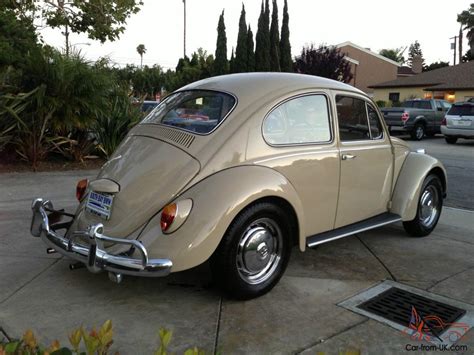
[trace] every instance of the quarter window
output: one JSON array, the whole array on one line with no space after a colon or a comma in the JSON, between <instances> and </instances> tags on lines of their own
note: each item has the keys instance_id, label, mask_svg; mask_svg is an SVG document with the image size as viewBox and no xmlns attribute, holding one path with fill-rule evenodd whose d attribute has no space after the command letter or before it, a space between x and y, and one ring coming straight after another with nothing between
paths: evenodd
<instances>
[{"instance_id":1,"label":"quarter window","mask_svg":"<svg viewBox=\"0 0 474 355\"><path fill-rule=\"evenodd\" d=\"M339 128L339 133L341 141L353 141L370 139L370 132L368 124L366 104L364 100L345 96L341 96L337 95L336 100Z\"/></svg>"},{"instance_id":2,"label":"quarter window","mask_svg":"<svg viewBox=\"0 0 474 355\"><path fill-rule=\"evenodd\" d=\"M273 145L303 144L308 143L319 143L331 141L328 104L326 97L323 95L309 95L295 98L285 102L274 109L265 119L263 125L263 135L266 142Z\"/></svg>"},{"instance_id":3,"label":"quarter window","mask_svg":"<svg viewBox=\"0 0 474 355\"><path fill-rule=\"evenodd\" d=\"M374 139L379 139L383 137L383 129L381 123L380 118L377 112L372 106L367 104L367 110L369 119L371 138Z\"/></svg>"}]
</instances>

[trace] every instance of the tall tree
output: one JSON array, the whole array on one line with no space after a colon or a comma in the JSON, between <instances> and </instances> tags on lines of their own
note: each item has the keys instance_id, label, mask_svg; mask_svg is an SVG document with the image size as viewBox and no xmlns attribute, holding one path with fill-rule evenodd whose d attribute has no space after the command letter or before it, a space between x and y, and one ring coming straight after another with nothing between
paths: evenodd
<instances>
[{"instance_id":1,"label":"tall tree","mask_svg":"<svg viewBox=\"0 0 474 355\"><path fill-rule=\"evenodd\" d=\"M422 59L422 64L424 67L425 63L422 52L420 43L416 40L415 42L410 45L408 55L408 63L410 67L413 65L413 58L416 56L420 56Z\"/></svg>"},{"instance_id":2,"label":"tall tree","mask_svg":"<svg viewBox=\"0 0 474 355\"><path fill-rule=\"evenodd\" d=\"M124 32L127 19L133 14L139 12L140 6L144 3L140 0L110 0L92 1L70 0L45 0L42 10L47 25L53 28L63 28L66 44L66 54L69 54L69 36L70 32L77 33L85 33L91 39L100 41L103 43L107 40L114 41Z\"/></svg>"},{"instance_id":3,"label":"tall tree","mask_svg":"<svg viewBox=\"0 0 474 355\"><path fill-rule=\"evenodd\" d=\"M217 38L216 49L215 54L214 69L213 71L215 75L222 75L227 73L229 69L229 65L227 57L227 44L226 29L224 19L224 9L219 18L217 30L218 33Z\"/></svg>"},{"instance_id":4,"label":"tall tree","mask_svg":"<svg viewBox=\"0 0 474 355\"><path fill-rule=\"evenodd\" d=\"M457 22L461 23L462 28L462 32L463 31L467 30L467 37L471 50L471 52L474 52L474 3L470 3L470 9L462 11L457 17Z\"/></svg>"},{"instance_id":5,"label":"tall tree","mask_svg":"<svg viewBox=\"0 0 474 355\"><path fill-rule=\"evenodd\" d=\"M278 19L278 8L276 0L273 0L272 5L272 14L270 32L270 67L271 71L276 72L281 71L280 64L280 53L279 45L280 39Z\"/></svg>"},{"instance_id":6,"label":"tall tree","mask_svg":"<svg viewBox=\"0 0 474 355\"><path fill-rule=\"evenodd\" d=\"M383 49L379 51L379 54L385 57L401 64L405 64L405 59L403 55L404 50L402 49L404 48L397 48L393 49Z\"/></svg>"},{"instance_id":7,"label":"tall tree","mask_svg":"<svg viewBox=\"0 0 474 355\"><path fill-rule=\"evenodd\" d=\"M290 35L289 28L289 20L288 7L287 0L285 0L284 5L283 14L283 18L281 31L280 48L280 65L281 71L288 72L293 72L293 63L291 53Z\"/></svg>"},{"instance_id":8,"label":"tall tree","mask_svg":"<svg viewBox=\"0 0 474 355\"><path fill-rule=\"evenodd\" d=\"M142 69L143 67L143 56L146 52L146 49L144 44L139 44L136 49L138 54L140 55L141 63L140 65Z\"/></svg>"},{"instance_id":9,"label":"tall tree","mask_svg":"<svg viewBox=\"0 0 474 355\"><path fill-rule=\"evenodd\" d=\"M229 63L229 72L231 73L235 73L235 62L234 47L232 47L231 56Z\"/></svg>"},{"instance_id":10,"label":"tall tree","mask_svg":"<svg viewBox=\"0 0 474 355\"><path fill-rule=\"evenodd\" d=\"M270 71L270 42L269 19L269 8L268 0L266 0L266 9L264 6L263 0L262 0L261 11L258 21L258 26L256 38L256 49L255 53L256 69L258 71Z\"/></svg>"},{"instance_id":11,"label":"tall tree","mask_svg":"<svg viewBox=\"0 0 474 355\"><path fill-rule=\"evenodd\" d=\"M321 45L317 48L312 45L308 47L303 47L301 54L296 58L295 67L296 71L300 73L320 76L348 83L352 78L350 63L344 59L345 56L338 48Z\"/></svg>"},{"instance_id":12,"label":"tall tree","mask_svg":"<svg viewBox=\"0 0 474 355\"><path fill-rule=\"evenodd\" d=\"M255 57L254 44L253 33L251 29L250 25L249 25L247 33L247 45L248 57L247 55L248 61L248 72L252 72L255 71Z\"/></svg>"},{"instance_id":13,"label":"tall tree","mask_svg":"<svg viewBox=\"0 0 474 355\"><path fill-rule=\"evenodd\" d=\"M248 37L247 33L246 14L244 5L242 3L242 8L239 23L239 29L236 49L235 58L235 64L234 68L236 72L248 72L248 61L247 38Z\"/></svg>"}]
</instances>

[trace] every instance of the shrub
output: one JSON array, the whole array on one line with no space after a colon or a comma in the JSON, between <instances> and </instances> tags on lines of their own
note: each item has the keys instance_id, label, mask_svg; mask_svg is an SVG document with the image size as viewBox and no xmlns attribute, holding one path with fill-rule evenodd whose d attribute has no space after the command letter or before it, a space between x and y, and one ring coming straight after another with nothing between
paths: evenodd
<instances>
[{"instance_id":1,"label":"shrub","mask_svg":"<svg viewBox=\"0 0 474 355\"><path fill-rule=\"evenodd\" d=\"M107 320L97 331L95 327L88 331L81 326L70 333L68 337L71 347L61 347L60 341L55 340L48 346L44 346L38 342L32 330L27 330L20 340L15 340L9 339L5 342L0 342L0 355L70 355L74 354L79 355L108 355L113 342L113 328L111 320ZM172 331L161 328L158 334L160 343L156 351L153 352L154 355L166 355L171 353L168 351L172 336ZM196 347L192 347L184 352L185 355L204 355L205 352ZM118 355L118 352L113 353Z\"/></svg>"},{"instance_id":2,"label":"shrub","mask_svg":"<svg viewBox=\"0 0 474 355\"><path fill-rule=\"evenodd\" d=\"M386 101L381 100L377 100L376 103L378 107L382 108L387 106L387 105Z\"/></svg>"}]
</instances>

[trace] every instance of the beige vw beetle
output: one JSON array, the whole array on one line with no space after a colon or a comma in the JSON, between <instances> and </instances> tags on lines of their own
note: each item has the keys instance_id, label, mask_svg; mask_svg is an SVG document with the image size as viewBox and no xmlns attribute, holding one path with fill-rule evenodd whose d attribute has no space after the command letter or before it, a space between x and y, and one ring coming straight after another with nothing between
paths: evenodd
<instances>
[{"instance_id":1,"label":"beige vw beetle","mask_svg":"<svg viewBox=\"0 0 474 355\"><path fill-rule=\"evenodd\" d=\"M389 136L381 115L375 104L362 92L346 84L318 77L295 74L265 73L250 73L215 77L191 84L170 95L131 131L111 158L103 167L95 180L78 182L77 193L80 204L74 215L55 210L49 200L37 199L33 202L32 235L44 239L50 253L56 251L77 261L71 267L86 266L91 272L108 271L112 281L119 282L124 274L155 277L192 268L208 260L216 280L234 298L252 298L269 291L278 281L287 266L292 246L296 243L301 250L401 220L408 234L419 237L428 235L437 225L446 191L446 174L441 162L423 152L412 152L403 141Z\"/></svg>"}]
</instances>

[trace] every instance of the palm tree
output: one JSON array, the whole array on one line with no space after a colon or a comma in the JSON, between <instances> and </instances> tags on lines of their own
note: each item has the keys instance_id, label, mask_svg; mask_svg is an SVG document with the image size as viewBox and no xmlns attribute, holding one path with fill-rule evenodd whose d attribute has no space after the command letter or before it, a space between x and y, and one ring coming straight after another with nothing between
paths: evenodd
<instances>
[{"instance_id":1,"label":"palm tree","mask_svg":"<svg viewBox=\"0 0 474 355\"><path fill-rule=\"evenodd\" d=\"M146 49L144 44L139 44L136 49L141 58L141 69L143 66L143 56L146 52Z\"/></svg>"}]
</instances>

